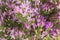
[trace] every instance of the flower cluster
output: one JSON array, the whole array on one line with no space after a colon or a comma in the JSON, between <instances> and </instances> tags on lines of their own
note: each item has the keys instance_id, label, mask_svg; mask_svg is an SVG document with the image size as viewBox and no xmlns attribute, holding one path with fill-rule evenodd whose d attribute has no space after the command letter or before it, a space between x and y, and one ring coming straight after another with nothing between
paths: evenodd
<instances>
[{"instance_id":1,"label":"flower cluster","mask_svg":"<svg viewBox=\"0 0 60 40\"><path fill-rule=\"evenodd\" d=\"M0 40L55 40L56 38L56 36L57 38L59 34L60 36L60 0L0 0Z\"/></svg>"}]
</instances>

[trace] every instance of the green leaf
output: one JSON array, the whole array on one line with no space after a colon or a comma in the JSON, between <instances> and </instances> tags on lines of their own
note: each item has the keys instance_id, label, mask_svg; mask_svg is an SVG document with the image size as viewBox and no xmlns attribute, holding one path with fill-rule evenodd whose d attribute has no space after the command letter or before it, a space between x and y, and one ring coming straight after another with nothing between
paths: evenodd
<instances>
[{"instance_id":1,"label":"green leaf","mask_svg":"<svg viewBox=\"0 0 60 40\"><path fill-rule=\"evenodd\" d=\"M1 26L0 25L0 30L2 30L2 32L5 32L6 28L7 27Z\"/></svg>"},{"instance_id":2,"label":"green leaf","mask_svg":"<svg viewBox=\"0 0 60 40\"><path fill-rule=\"evenodd\" d=\"M2 32L0 32L0 36L3 36L4 33Z\"/></svg>"},{"instance_id":3,"label":"green leaf","mask_svg":"<svg viewBox=\"0 0 60 40\"><path fill-rule=\"evenodd\" d=\"M23 3L24 3L24 0L19 0Z\"/></svg>"},{"instance_id":4,"label":"green leaf","mask_svg":"<svg viewBox=\"0 0 60 40\"><path fill-rule=\"evenodd\" d=\"M41 0L43 3L48 1L46 0Z\"/></svg>"},{"instance_id":5,"label":"green leaf","mask_svg":"<svg viewBox=\"0 0 60 40\"><path fill-rule=\"evenodd\" d=\"M19 20L20 19L21 22L23 23L27 21L27 17L24 17L20 14L16 14L16 16Z\"/></svg>"},{"instance_id":6,"label":"green leaf","mask_svg":"<svg viewBox=\"0 0 60 40\"><path fill-rule=\"evenodd\" d=\"M59 1L57 0L53 0L54 3L57 3Z\"/></svg>"},{"instance_id":7,"label":"green leaf","mask_svg":"<svg viewBox=\"0 0 60 40\"><path fill-rule=\"evenodd\" d=\"M12 40L9 38L12 38L8 35L6 38L8 40Z\"/></svg>"},{"instance_id":8,"label":"green leaf","mask_svg":"<svg viewBox=\"0 0 60 40\"><path fill-rule=\"evenodd\" d=\"M50 14L49 10L48 12L44 11L41 10L41 15L46 16L44 15L49 15Z\"/></svg>"},{"instance_id":9,"label":"green leaf","mask_svg":"<svg viewBox=\"0 0 60 40\"><path fill-rule=\"evenodd\" d=\"M48 34L47 36L42 39L44 40L53 40Z\"/></svg>"}]
</instances>

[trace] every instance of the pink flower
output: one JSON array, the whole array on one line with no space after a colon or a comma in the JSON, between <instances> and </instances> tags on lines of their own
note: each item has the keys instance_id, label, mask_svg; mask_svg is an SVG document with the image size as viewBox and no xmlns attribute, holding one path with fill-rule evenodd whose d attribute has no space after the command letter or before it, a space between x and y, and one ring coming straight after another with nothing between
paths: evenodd
<instances>
[{"instance_id":1,"label":"pink flower","mask_svg":"<svg viewBox=\"0 0 60 40\"><path fill-rule=\"evenodd\" d=\"M58 17L59 20L60 18L60 12L57 17Z\"/></svg>"},{"instance_id":2,"label":"pink flower","mask_svg":"<svg viewBox=\"0 0 60 40\"><path fill-rule=\"evenodd\" d=\"M35 28L37 27L37 24L34 23L32 24L34 29Z\"/></svg>"},{"instance_id":3,"label":"pink flower","mask_svg":"<svg viewBox=\"0 0 60 40\"><path fill-rule=\"evenodd\" d=\"M19 36L22 37L23 36L23 32L19 31Z\"/></svg>"},{"instance_id":4,"label":"pink flower","mask_svg":"<svg viewBox=\"0 0 60 40\"><path fill-rule=\"evenodd\" d=\"M0 20L0 25L1 27L2 23Z\"/></svg>"},{"instance_id":5,"label":"pink flower","mask_svg":"<svg viewBox=\"0 0 60 40\"><path fill-rule=\"evenodd\" d=\"M60 0L57 5L57 9L60 9Z\"/></svg>"},{"instance_id":6,"label":"pink flower","mask_svg":"<svg viewBox=\"0 0 60 40\"><path fill-rule=\"evenodd\" d=\"M27 23L24 23L25 26L28 30L30 27L29 23L25 22Z\"/></svg>"}]
</instances>

